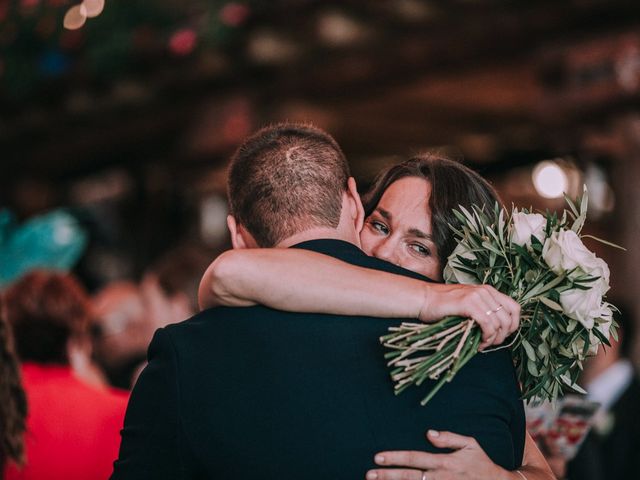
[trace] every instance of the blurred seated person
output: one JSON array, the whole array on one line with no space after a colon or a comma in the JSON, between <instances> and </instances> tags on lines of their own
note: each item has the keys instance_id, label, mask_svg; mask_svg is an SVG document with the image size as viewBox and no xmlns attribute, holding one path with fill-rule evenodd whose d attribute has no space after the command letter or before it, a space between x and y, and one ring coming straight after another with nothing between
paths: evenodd
<instances>
[{"instance_id":1,"label":"blurred seated person","mask_svg":"<svg viewBox=\"0 0 640 480\"><path fill-rule=\"evenodd\" d=\"M550 455L548 459L555 475L561 479L566 478L570 480L628 480L639 477L640 468L640 378L636 369L630 360L635 336L635 326L632 318L627 310L621 309L621 314L615 314L615 318L619 325L619 341L611 340L611 347L600 348L598 354L586 362L581 384L588 392L587 399L601 403L600 409L596 415L594 426L581 446L575 458L567 464L557 455Z\"/></svg>"},{"instance_id":2,"label":"blurred seated person","mask_svg":"<svg viewBox=\"0 0 640 480\"><path fill-rule=\"evenodd\" d=\"M188 307L188 301L177 295L169 296L164 292L156 277L150 274L145 277L140 286L130 281L115 282L106 286L93 298L94 314L94 324L92 328L94 347L94 357L105 373L109 382L112 386L124 389L131 389L139 373L146 363L147 349L155 331L168 324L184 320L193 314Z\"/></svg>"},{"instance_id":3,"label":"blurred seated person","mask_svg":"<svg viewBox=\"0 0 640 480\"><path fill-rule=\"evenodd\" d=\"M22 465L24 461L24 434L26 426L27 405L26 396L22 385L19 366L15 351L10 327L5 319L1 296L0 299L0 479L8 462L12 462L16 465Z\"/></svg>"},{"instance_id":4,"label":"blurred seated person","mask_svg":"<svg viewBox=\"0 0 640 480\"><path fill-rule=\"evenodd\" d=\"M91 345L89 334L90 301L85 291L73 276L67 274L37 271L28 274L7 289L4 296L7 320L13 329L17 353L22 365L22 375L28 406L25 465L20 469L11 465L7 468L6 479L90 480L107 478L112 470L112 463L117 455L128 395L110 388L85 382L74 372L73 363L88 365Z\"/></svg>"}]
</instances>

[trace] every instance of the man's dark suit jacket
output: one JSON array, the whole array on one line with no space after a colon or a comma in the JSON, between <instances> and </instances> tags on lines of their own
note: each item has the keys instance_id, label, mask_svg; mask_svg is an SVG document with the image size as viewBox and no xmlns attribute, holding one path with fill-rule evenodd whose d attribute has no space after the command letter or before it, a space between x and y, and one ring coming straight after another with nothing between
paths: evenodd
<instances>
[{"instance_id":1,"label":"man's dark suit jacket","mask_svg":"<svg viewBox=\"0 0 640 480\"><path fill-rule=\"evenodd\" d=\"M511 470L521 464L524 445L524 414L509 350L478 355L423 408L418 401L427 393L424 388L413 388L396 397L378 338L401 321L367 317L288 313L258 306L247 308L219 308L206 310L186 321L157 331L149 349L149 362L133 390L125 420L119 457L112 479L152 479L215 478L235 480L250 479L363 479L377 452L390 449L436 450L424 439L427 429L447 430L475 437L493 461ZM366 255L352 244L336 240L313 240L296 246L330 255L350 263L409 276L420 276Z\"/></svg>"},{"instance_id":2,"label":"man's dark suit jacket","mask_svg":"<svg viewBox=\"0 0 640 480\"><path fill-rule=\"evenodd\" d=\"M569 463L567 479L576 480L631 480L640 476L640 379L635 371L634 376L628 387L612 407L610 411L613 423L610 430L605 433L599 433L593 430L588 435L575 458Z\"/></svg>"}]
</instances>

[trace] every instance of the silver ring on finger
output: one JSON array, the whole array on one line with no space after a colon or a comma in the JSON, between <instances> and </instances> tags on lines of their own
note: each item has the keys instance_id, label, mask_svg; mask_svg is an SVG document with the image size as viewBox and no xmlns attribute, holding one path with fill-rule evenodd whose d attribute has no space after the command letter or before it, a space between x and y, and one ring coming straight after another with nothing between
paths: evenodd
<instances>
[{"instance_id":1,"label":"silver ring on finger","mask_svg":"<svg viewBox=\"0 0 640 480\"><path fill-rule=\"evenodd\" d=\"M493 310L489 310L484 313L488 316L492 315L495 311Z\"/></svg>"},{"instance_id":2,"label":"silver ring on finger","mask_svg":"<svg viewBox=\"0 0 640 480\"><path fill-rule=\"evenodd\" d=\"M497 308L493 310L493 312L497 312L503 309L504 308L502 304L500 304Z\"/></svg>"},{"instance_id":3,"label":"silver ring on finger","mask_svg":"<svg viewBox=\"0 0 640 480\"><path fill-rule=\"evenodd\" d=\"M427 471L422 471L422 475L421 480L427 480Z\"/></svg>"}]
</instances>

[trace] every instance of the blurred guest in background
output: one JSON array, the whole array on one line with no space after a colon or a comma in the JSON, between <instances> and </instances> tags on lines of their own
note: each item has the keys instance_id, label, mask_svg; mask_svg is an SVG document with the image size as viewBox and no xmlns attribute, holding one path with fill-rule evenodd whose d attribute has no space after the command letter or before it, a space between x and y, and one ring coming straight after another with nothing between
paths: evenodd
<instances>
[{"instance_id":1,"label":"blurred guest in background","mask_svg":"<svg viewBox=\"0 0 640 480\"><path fill-rule=\"evenodd\" d=\"M637 449L640 444L640 378L630 359L634 340L635 331L633 319L625 308L616 316L616 320L620 325L618 342L612 339L611 347L600 351L586 363L581 384L586 388L589 400L601 403L600 409L596 415L594 425L578 452L577 456L567 464L559 455L551 453L547 456L549 463L557 477L572 480L628 480L636 477L640 471L640 456Z\"/></svg>"},{"instance_id":2,"label":"blurred guest in background","mask_svg":"<svg viewBox=\"0 0 640 480\"><path fill-rule=\"evenodd\" d=\"M101 290L94 298L94 323L93 327L94 349L94 357L105 373L110 384L120 388L127 389L131 387L133 373L145 360L147 346L156 327L148 322L144 304L138 285L129 281L111 283Z\"/></svg>"},{"instance_id":3,"label":"blurred guest in background","mask_svg":"<svg viewBox=\"0 0 640 480\"><path fill-rule=\"evenodd\" d=\"M89 480L106 478L112 470L112 462L116 457L128 395L103 386L91 385L80 379L73 366L82 370L87 375L91 345L89 334L90 302L86 293L74 277L67 274L38 271L28 274L5 291L6 316L14 331L17 354L22 362L22 372L29 410L26 439L26 464L21 470L10 465L6 472L7 479Z\"/></svg>"},{"instance_id":4,"label":"blurred guest in background","mask_svg":"<svg viewBox=\"0 0 640 480\"><path fill-rule=\"evenodd\" d=\"M169 302L176 321L181 321L193 315L200 310L198 303L198 287L205 271L214 258L227 249L225 243L224 248L208 249L196 244L183 244L170 250L163 255L151 266L150 273L157 278L158 282Z\"/></svg>"},{"instance_id":5,"label":"blurred guest in background","mask_svg":"<svg viewBox=\"0 0 640 480\"><path fill-rule=\"evenodd\" d=\"M131 389L139 373L146 364L146 355L148 346L156 329L187 319L197 311L197 293L200 280L212 258L212 253L198 246L192 245L182 245L165 253L148 269L143 279L139 284L132 281L123 281L111 283L102 289L94 298L95 315L93 328L94 346L94 357L106 373L109 383L113 386L126 389Z\"/></svg>"},{"instance_id":6,"label":"blurred guest in background","mask_svg":"<svg viewBox=\"0 0 640 480\"><path fill-rule=\"evenodd\" d=\"M94 357L105 373L111 386L130 390L137 379L137 375L146 363L146 351L155 331L168 324L184 320L193 314L190 301L185 294L176 291L171 295L167 294L154 274L148 274L139 285L130 281L115 282L102 289L93 299L95 316L93 328Z\"/></svg>"},{"instance_id":7,"label":"blurred guest in background","mask_svg":"<svg viewBox=\"0 0 640 480\"><path fill-rule=\"evenodd\" d=\"M611 348L603 349L586 365L583 382L588 392L588 399L602 403L593 429L586 439L576 457L568 466L567 477L572 480L627 480L637 477L640 470L640 456L637 449L640 444L640 379L630 359L632 347L635 336L634 322L627 310L623 308L616 319L620 325L619 342L612 341Z\"/></svg>"},{"instance_id":8,"label":"blurred guest in background","mask_svg":"<svg viewBox=\"0 0 640 480\"><path fill-rule=\"evenodd\" d=\"M24 442L23 437L26 426L27 405L25 392L22 386L17 358L15 352L11 330L5 318L2 302L2 297L0 297L0 477L8 461L12 461L21 466L24 462Z\"/></svg>"}]
</instances>

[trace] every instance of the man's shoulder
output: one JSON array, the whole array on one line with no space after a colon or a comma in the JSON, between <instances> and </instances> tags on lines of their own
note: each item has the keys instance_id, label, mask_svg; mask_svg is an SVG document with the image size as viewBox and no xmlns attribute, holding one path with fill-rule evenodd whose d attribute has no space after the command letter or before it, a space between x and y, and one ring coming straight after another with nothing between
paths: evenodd
<instances>
[{"instance_id":1,"label":"man's shoulder","mask_svg":"<svg viewBox=\"0 0 640 480\"><path fill-rule=\"evenodd\" d=\"M225 330L232 327L234 322L238 323L244 321L270 316L275 310L259 305L248 307L215 307L202 310L191 317L180 322L168 325L162 329L167 334L172 338L178 338L186 336L191 337L197 337L208 332Z\"/></svg>"},{"instance_id":2,"label":"man's shoulder","mask_svg":"<svg viewBox=\"0 0 640 480\"><path fill-rule=\"evenodd\" d=\"M260 325L268 325L264 328L279 328L280 325L288 327L304 324L337 324L354 322L358 324L371 321L372 317L360 316L348 316L332 314L283 311L260 305L246 307L217 307L206 309L183 321L166 326L162 329L172 337L191 336L196 336L211 332L222 333L232 331L243 330L247 328L260 328ZM378 324L397 324L399 319L391 319L375 318Z\"/></svg>"},{"instance_id":3,"label":"man's shoulder","mask_svg":"<svg viewBox=\"0 0 640 480\"><path fill-rule=\"evenodd\" d=\"M181 322L169 325L162 330L171 338L172 342L184 341L191 345L195 342L209 341L213 336L217 339L226 338L233 338L243 336L268 338L310 328L320 330L341 325L362 325L370 317L350 317L338 315L298 312L290 312L273 309L262 305L247 307L217 307L204 310Z\"/></svg>"}]
</instances>

